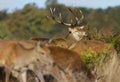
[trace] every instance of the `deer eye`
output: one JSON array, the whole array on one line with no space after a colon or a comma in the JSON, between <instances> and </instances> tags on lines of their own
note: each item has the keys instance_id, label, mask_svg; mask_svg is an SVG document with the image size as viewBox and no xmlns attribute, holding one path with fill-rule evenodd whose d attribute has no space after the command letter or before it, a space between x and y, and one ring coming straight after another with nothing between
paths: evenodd
<instances>
[{"instance_id":1,"label":"deer eye","mask_svg":"<svg viewBox=\"0 0 120 82\"><path fill-rule=\"evenodd\" d=\"M68 32L71 33L71 31Z\"/></svg>"}]
</instances>

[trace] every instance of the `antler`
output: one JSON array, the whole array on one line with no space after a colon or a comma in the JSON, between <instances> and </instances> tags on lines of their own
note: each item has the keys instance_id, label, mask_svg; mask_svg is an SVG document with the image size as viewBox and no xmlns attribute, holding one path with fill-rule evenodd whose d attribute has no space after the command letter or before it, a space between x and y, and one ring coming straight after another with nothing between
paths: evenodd
<instances>
[{"instance_id":1,"label":"antler","mask_svg":"<svg viewBox=\"0 0 120 82\"><path fill-rule=\"evenodd\" d=\"M53 20L54 20L59 23L69 27L73 26L71 25L73 24L65 23L63 22L61 13L59 13L59 19L58 21L55 17L55 13L56 9L54 8L55 9L50 8L51 15Z\"/></svg>"},{"instance_id":2,"label":"antler","mask_svg":"<svg viewBox=\"0 0 120 82\"><path fill-rule=\"evenodd\" d=\"M75 17L76 23L72 24L72 21L71 24L63 22L62 15L63 14L59 13L59 18L57 19L59 19L58 21L55 17L55 13L56 9L55 8L51 9L53 8L50 8L51 15L53 20L54 20L59 23L64 25L70 27L80 26L81 23L84 18L84 17L81 10L79 10L80 14L82 14L81 18L78 18L74 13L72 10L73 9L68 8L68 9L73 15Z\"/></svg>"}]
</instances>

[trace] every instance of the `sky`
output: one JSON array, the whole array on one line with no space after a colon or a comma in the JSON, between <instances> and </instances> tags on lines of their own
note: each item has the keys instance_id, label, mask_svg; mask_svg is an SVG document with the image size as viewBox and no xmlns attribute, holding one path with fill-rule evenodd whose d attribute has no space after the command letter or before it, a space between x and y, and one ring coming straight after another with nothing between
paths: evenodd
<instances>
[{"instance_id":1,"label":"sky","mask_svg":"<svg viewBox=\"0 0 120 82\"><path fill-rule=\"evenodd\" d=\"M60 3L64 4L68 6L71 6L76 7L74 6L80 7L95 8L100 8L104 9L108 7L120 6L120 0L58 0L58 3ZM41 8L45 8L45 4L46 0L0 0L0 10L2 10L7 9L9 13L10 12L16 10L14 9L19 9L23 8L25 4L29 3L33 3L33 2L37 4L37 6Z\"/></svg>"}]
</instances>

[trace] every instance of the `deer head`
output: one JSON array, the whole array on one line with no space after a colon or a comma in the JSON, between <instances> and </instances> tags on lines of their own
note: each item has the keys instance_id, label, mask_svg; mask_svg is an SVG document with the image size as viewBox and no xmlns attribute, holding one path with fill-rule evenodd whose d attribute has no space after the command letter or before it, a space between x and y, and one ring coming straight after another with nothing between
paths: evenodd
<instances>
[{"instance_id":1,"label":"deer head","mask_svg":"<svg viewBox=\"0 0 120 82\"><path fill-rule=\"evenodd\" d=\"M60 18L56 18L55 16L55 12L56 10L57 9L53 8L54 9L50 8L51 15L52 19L56 21L57 23L67 26L69 33L70 35L71 33L74 39L75 37L75 40L79 41L85 36L87 36L86 30L88 26L89 25L83 26L81 25L82 21L84 18L84 17L81 10L79 10L79 13L82 15L81 18L79 18L76 16L71 8L68 8L68 9L73 15L75 19L75 23L71 22L72 23L66 23L63 21L61 13L59 13L58 17ZM71 20L72 22L72 19Z\"/></svg>"},{"instance_id":2,"label":"deer head","mask_svg":"<svg viewBox=\"0 0 120 82\"><path fill-rule=\"evenodd\" d=\"M39 41L35 44L37 44L36 47L36 49L39 54L40 62L43 62L41 63L48 65L46 64L52 65L54 63L53 59L50 55L50 50L45 46L47 45L43 44Z\"/></svg>"}]
</instances>

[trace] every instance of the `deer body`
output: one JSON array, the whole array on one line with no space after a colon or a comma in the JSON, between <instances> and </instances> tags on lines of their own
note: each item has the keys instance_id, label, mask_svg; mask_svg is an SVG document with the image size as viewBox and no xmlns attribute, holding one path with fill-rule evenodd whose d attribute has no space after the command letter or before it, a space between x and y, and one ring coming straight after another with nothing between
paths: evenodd
<instances>
[{"instance_id":1,"label":"deer body","mask_svg":"<svg viewBox=\"0 0 120 82\"><path fill-rule=\"evenodd\" d=\"M88 69L82 60L82 58L80 58L80 56L75 52L64 48L52 46L47 47L50 49L51 55L56 63L66 71L67 71L68 75L68 76L72 76L68 78L73 78L73 79L66 82L77 82L76 78L77 79L81 82L95 82L95 78L91 73L89 69L88 71ZM84 78L82 77L83 75L84 77Z\"/></svg>"},{"instance_id":2,"label":"deer body","mask_svg":"<svg viewBox=\"0 0 120 82\"><path fill-rule=\"evenodd\" d=\"M113 44L106 43L101 41L91 40L82 40L76 43L76 44L72 49L72 50L77 52L78 53L83 54L81 53L91 51L91 53L96 54L103 52L107 52L106 53L110 51L110 50L115 51L115 50L112 45Z\"/></svg>"},{"instance_id":3,"label":"deer body","mask_svg":"<svg viewBox=\"0 0 120 82\"><path fill-rule=\"evenodd\" d=\"M50 53L48 49L44 47L45 48L40 47L40 46L38 43L36 47L34 43L32 43L29 45L33 45L33 47L29 48L27 48L19 42L13 41L12 40L9 44L9 41L7 46L5 46L5 47L2 51L1 49L0 56L0 65L1 67L5 67L6 71L6 82L8 82L9 77L10 73L11 72L12 72L14 76L18 77L19 75L19 77L22 82L26 82L26 72L28 69L31 70L36 73L39 78L42 81L40 82L45 82L43 77L41 69L42 67L43 66L47 64L47 65L51 65L52 67L53 62L52 58L47 54L51 54ZM27 46L29 44L29 43L28 42ZM23 43L25 44L26 43L22 42ZM48 58L48 59L46 58L47 56ZM4 44L4 39L3 42Z\"/></svg>"}]
</instances>

